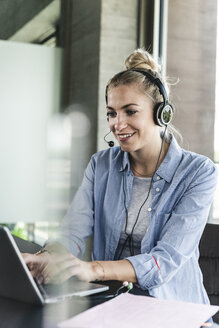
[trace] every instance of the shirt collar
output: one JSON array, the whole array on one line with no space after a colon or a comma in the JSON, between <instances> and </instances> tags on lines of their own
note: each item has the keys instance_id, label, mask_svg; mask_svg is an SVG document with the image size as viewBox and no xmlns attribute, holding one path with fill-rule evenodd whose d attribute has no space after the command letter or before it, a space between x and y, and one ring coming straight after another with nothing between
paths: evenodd
<instances>
[{"instance_id":1,"label":"shirt collar","mask_svg":"<svg viewBox=\"0 0 219 328\"><path fill-rule=\"evenodd\" d=\"M165 157L160 166L156 172L154 178L154 180L156 180L156 176L159 176L165 180L169 183L171 180L180 161L182 157L182 149L178 144L174 136L170 134L170 145L167 153ZM128 153L123 151L122 150L123 156L121 166L119 170L121 172L125 171L126 169L130 170L130 165Z\"/></svg>"},{"instance_id":2,"label":"shirt collar","mask_svg":"<svg viewBox=\"0 0 219 328\"><path fill-rule=\"evenodd\" d=\"M156 174L165 180L169 183L172 179L173 175L174 175L177 168L182 157L182 149L178 144L174 136L172 135L170 135L171 140L170 141L170 145L167 153L165 157L157 171Z\"/></svg>"},{"instance_id":3,"label":"shirt collar","mask_svg":"<svg viewBox=\"0 0 219 328\"><path fill-rule=\"evenodd\" d=\"M129 159L128 152L126 152L122 151L123 156L121 166L119 170L121 172L125 171L126 169L130 169L130 164Z\"/></svg>"}]
</instances>

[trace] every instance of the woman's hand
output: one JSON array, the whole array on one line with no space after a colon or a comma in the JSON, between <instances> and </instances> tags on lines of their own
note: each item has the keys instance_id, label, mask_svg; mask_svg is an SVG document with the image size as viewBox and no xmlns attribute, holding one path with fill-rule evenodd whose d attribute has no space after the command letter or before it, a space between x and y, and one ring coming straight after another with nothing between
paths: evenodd
<instances>
[{"instance_id":1,"label":"woman's hand","mask_svg":"<svg viewBox=\"0 0 219 328\"><path fill-rule=\"evenodd\" d=\"M58 254L52 253L54 254L50 254L50 259L48 265L44 269L42 273L46 283L50 282L55 283L60 283L68 279L73 276L77 276L81 280L89 282L97 279L96 271L93 262L89 262L83 261L77 258L70 253L62 254Z\"/></svg>"},{"instance_id":2,"label":"woman's hand","mask_svg":"<svg viewBox=\"0 0 219 328\"><path fill-rule=\"evenodd\" d=\"M28 267L32 276L40 283L45 282L45 276L43 276L43 273L45 269L48 265L51 260L51 257L49 253L45 252L39 255L26 253L22 253L22 258L23 256L24 261Z\"/></svg>"},{"instance_id":3,"label":"woman's hand","mask_svg":"<svg viewBox=\"0 0 219 328\"><path fill-rule=\"evenodd\" d=\"M80 280L87 281L93 281L99 279L102 273L101 267L95 262L86 262L78 259L71 254L66 251L61 253L50 252L45 252L38 255L26 253L22 254L23 258L29 269L33 277L37 279L38 283L61 283L66 280L73 276L77 276Z\"/></svg>"}]
</instances>

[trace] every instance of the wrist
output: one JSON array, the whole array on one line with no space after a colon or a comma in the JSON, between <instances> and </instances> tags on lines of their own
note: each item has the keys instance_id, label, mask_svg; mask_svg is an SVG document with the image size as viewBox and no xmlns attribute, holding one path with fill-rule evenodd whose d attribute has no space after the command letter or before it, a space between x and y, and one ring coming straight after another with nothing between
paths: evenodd
<instances>
[{"instance_id":1,"label":"wrist","mask_svg":"<svg viewBox=\"0 0 219 328\"><path fill-rule=\"evenodd\" d=\"M101 262L97 261L93 261L92 263L91 261L92 268L92 272L93 270L95 278L94 280L103 281L105 280L105 274L103 264L102 266Z\"/></svg>"}]
</instances>

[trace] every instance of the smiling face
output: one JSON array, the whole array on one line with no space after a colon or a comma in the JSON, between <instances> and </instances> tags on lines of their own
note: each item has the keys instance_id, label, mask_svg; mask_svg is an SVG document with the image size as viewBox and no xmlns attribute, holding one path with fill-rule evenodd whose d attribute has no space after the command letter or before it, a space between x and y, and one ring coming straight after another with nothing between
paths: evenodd
<instances>
[{"instance_id":1,"label":"smiling face","mask_svg":"<svg viewBox=\"0 0 219 328\"><path fill-rule=\"evenodd\" d=\"M153 109L154 105L151 99L142 92L137 84L130 84L126 85L120 85L116 87L111 87L108 91L108 95L107 113L110 131L112 131L119 143L122 149L127 152L134 152L142 150L146 150L152 146L156 136L159 134L159 127L154 123L153 116Z\"/></svg>"}]
</instances>

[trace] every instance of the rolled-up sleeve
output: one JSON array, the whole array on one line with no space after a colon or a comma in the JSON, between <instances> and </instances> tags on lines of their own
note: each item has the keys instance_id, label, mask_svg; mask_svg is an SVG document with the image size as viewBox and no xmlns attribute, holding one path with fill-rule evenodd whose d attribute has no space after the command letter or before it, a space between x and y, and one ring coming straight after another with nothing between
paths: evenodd
<instances>
[{"instance_id":1,"label":"rolled-up sleeve","mask_svg":"<svg viewBox=\"0 0 219 328\"><path fill-rule=\"evenodd\" d=\"M169 214L167 220L162 229L158 240L156 244L149 253L145 253L127 258L131 263L135 270L137 279L139 284L142 289L148 289L157 287L169 281L194 253L197 249L200 239L206 223L213 196L217 181L217 170L213 163L207 159L198 169L191 182L181 198Z\"/></svg>"},{"instance_id":2,"label":"rolled-up sleeve","mask_svg":"<svg viewBox=\"0 0 219 328\"><path fill-rule=\"evenodd\" d=\"M94 183L95 165L95 161L92 157L85 171L82 183L75 195L75 196L64 219L62 220L60 233L59 240L67 249L70 252L76 256L80 256L84 254L86 243L86 239L91 235L93 231L94 211Z\"/></svg>"}]
</instances>

